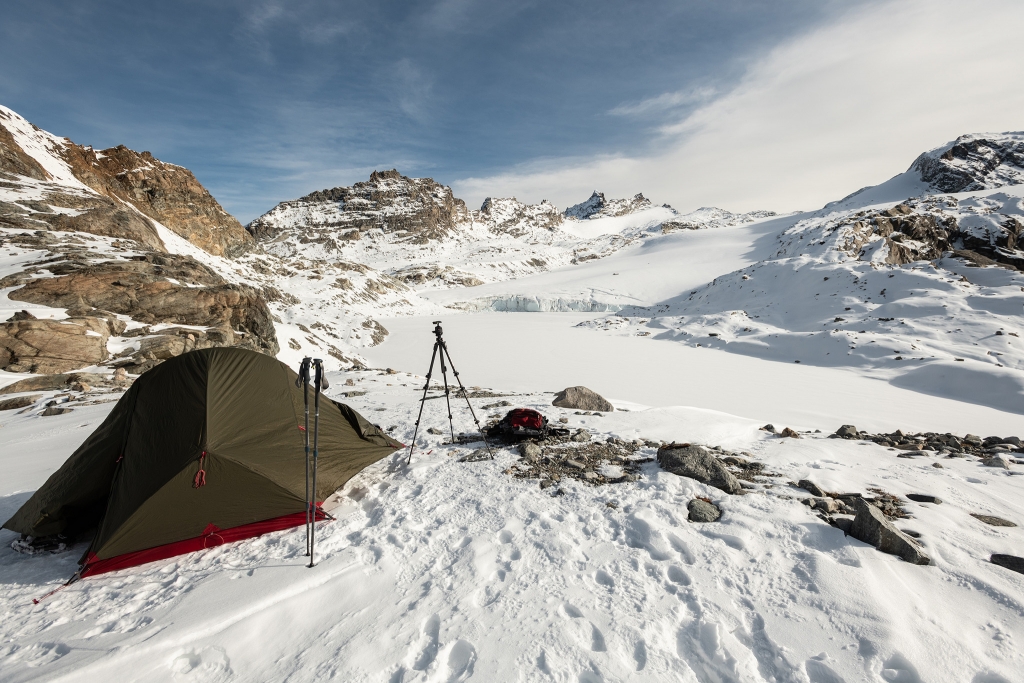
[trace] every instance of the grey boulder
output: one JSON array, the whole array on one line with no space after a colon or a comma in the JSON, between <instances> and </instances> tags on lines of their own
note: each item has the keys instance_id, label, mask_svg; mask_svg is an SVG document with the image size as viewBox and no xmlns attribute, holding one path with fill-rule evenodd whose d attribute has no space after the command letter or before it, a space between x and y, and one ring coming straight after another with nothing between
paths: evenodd
<instances>
[{"instance_id":1,"label":"grey boulder","mask_svg":"<svg viewBox=\"0 0 1024 683\"><path fill-rule=\"evenodd\" d=\"M662 468L677 475L687 477L718 488L730 494L736 494L742 492L740 481L705 447L697 445L682 445L670 444L659 449L657 459Z\"/></svg>"},{"instance_id":2,"label":"grey boulder","mask_svg":"<svg viewBox=\"0 0 1024 683\"><path fill-rule=\"evenodd\" d=\"M854 500L857 513L849 532L853 537L871 545L886 553L897 555L902 559L913 564L928 565L931 561L918 544L908 536L894 527L878 508L861 499Z\"/></svg>"},{"instance_id":3,"label":"grey boulder","mask_svg":"<svg viewBox=\"0 0 1024 683\"><path fill-rule=\"evenodd\" d=\"M583 386L567 387L557 394L552 404L557 407L567 408L579 410L609 412L614 411L612 404L595 392Z\"/></svg>"},{"instance_id":4,"label":"grey boulder","mask_svg":"<svg viewBox=\"0 0 1024 683\"><path fill-rule=\"evenodd\" d=\"M721 510L714 504L701 499L693 499L688 504L688 520L692 522L713 522L718 520L721 516Z\"/></svg>"}]
</instances>

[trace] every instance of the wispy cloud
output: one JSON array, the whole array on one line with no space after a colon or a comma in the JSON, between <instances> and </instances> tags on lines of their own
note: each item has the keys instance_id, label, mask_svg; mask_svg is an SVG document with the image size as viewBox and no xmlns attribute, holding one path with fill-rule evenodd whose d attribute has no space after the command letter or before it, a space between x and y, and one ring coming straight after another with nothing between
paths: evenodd
<instances>
[{"instance_id":1,"label":"wispy cloud","mask_svg":"<svg viewBox=\"0 0 1024 683\"><path fill-rule=\"evenodd\" d=\"M686 106L698 105L710 101L719 92L712 86L702 86L673 92L667 92L654 97L645 99L638 102L621 104L610 110L609 114L619 116L633 116L667 112Z\"/></svg>"},{"instance_id":2,"label":"wispy cloud","mask_svg":"<svg viewBox=\"0 0 1024 683\"><path fill-rule=\"evenodd\" d=\"M1006 86L1024 81L1024 44L1017 34L1024 21L1024 4L1016 0L981 0L967 5L951 0L891 0L850 11L832 22L785 42L752 62L740 84L659 129L662 149L648 155L601 156L555 160L452 183L473 203L488 195L516 197L534 202L543 197L566 206L595 188L620 197L641 191L657 202L668 202L682 210L714 204L735 210L765 209L786 210L815 208L866 185L877 184L906 169L918 154L967 132L1020 130L1024 108L1024 89ZM622 114L650 112L682 101L665 95L624 107Z\"/></svg>"}]
</instances>

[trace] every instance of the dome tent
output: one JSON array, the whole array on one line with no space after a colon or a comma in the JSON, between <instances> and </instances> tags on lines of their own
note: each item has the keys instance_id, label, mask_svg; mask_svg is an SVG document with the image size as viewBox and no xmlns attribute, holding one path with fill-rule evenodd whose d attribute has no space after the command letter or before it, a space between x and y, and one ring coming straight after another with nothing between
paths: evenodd
<instances>
[{"instance_id":1,"label":"dome tent","mask_svg":"<svg viewBox=\"0 0 1024 683\"><path fill-rule=\"evenodd\" d=\"M96 529L92 543L82 559L79 577L116 570L305 523L305 474L302 388L296 388L296 373L273 357L237 348L210 348L187 353L162 363L140 377L122 397L106 419L3 527L34 537ZM357 473L402 446L347 406L324 397L321 401L319 428L319 472L315 497L319 504Z\"/></svg>"}]
</instances>

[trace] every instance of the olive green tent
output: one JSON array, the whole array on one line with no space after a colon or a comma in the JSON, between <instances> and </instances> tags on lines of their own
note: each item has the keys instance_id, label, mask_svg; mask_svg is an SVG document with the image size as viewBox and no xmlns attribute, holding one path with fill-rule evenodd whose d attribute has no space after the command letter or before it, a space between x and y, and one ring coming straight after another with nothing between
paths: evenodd
<instances>
[{"instance_id":1,"label":"olive green tent","mask_svg":"<svg viewBox=\"0 0 1024 683\"><path fill-rule=\"evenodd\" d=\"M278 360L256 352L233 348L214 348L191 352L167 361L141 376L118 402L107 418L3 527L34 537L78 533L94 527L96 534L82 561L80 576L111 571L305 523L304 391L296 386L297 374ZM320 503L362 469L402 447L348 406L322 397L319 424L319 471L315 498Z\"/></svg>"}]
</instances>

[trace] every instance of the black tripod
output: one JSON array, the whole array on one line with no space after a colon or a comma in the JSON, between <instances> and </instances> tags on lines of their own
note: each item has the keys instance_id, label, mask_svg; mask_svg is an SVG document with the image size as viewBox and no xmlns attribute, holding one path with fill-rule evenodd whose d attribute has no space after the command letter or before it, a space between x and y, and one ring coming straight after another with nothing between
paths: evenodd
<instances>
[{"instance_id":1,"label":"black tripod","mask_svg":"<svg viewBox=\"0 0 1024 683\"><path fill-rule=\"evenodd\" d=\"M329 388L322 360L305 357L301 362L295 386L302 386L304 394L304 421L306 490L305 499L306 527L306 555L310 557L309 568L314 567L315 523L319 509L316 499L316 488L318 452L319 401L321 390ZM314 369L314 423L312 469L310 465L309 424L309 407L308 390L310 382L310 367ZM312 470L312 487L309 479Z\"/></svg>"},{"instance_id":2,"label":"black tripod","mask_svg":"<svg viewBox=\"0 0 1024 683\"><path fill-rule=\"evenodd\" d=\"M445 398L448 411L448 416L452 443L455 443L453 420L450 402L450 391L447 376L447 364L451 366L452 372L462 394L465 399L473 420L481 434L489 455L493 459L489 444L472 407L468 394L459 377L459 373L455 369L450 357L446 344L442 336L443 332L440 321L432 321L435 326L433 332L436 338L427 375L418 416L415 425L413 437L410 447L407 463L411 461L425 402L434 399ZM444 384L444 395L427 397L434 365L439 358Z\"/></svg>"}]
</instances>

